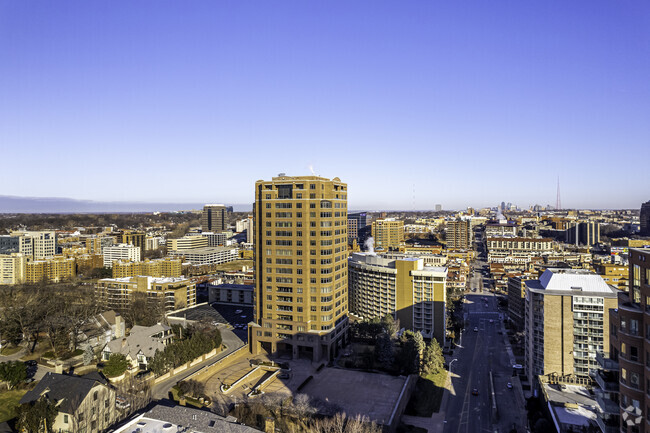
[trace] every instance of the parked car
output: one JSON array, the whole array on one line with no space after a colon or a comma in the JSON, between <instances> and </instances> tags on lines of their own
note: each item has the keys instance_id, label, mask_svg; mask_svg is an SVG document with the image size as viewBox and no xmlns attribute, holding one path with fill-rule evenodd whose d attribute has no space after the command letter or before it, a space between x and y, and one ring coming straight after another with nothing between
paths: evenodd
<instances>
[{"instance_id":1,"label":"parked car","mask_svg":"<svg viewBox=\"0 0 650 433\"><path fill-rule=\"evenodd\" d=\"M478 327L474 327L474 332L478 332L479 328L478 330Z\"/></svg>"},{"instance_id":2,"label":"parked car","mask_svg":"<svg viewBox=\"0 0 650 433\"><path fill-rule=\"evenodd\" d=\"M511 382L507 382L507 385L506 385L508 389L513 389L513 386Z\"/></svg>"},{"instance_id":3,"label":"parked car","mask_svg":"<svg viewBox=\"0 0 650 433\"><path fill-rule=\"evenodd\" d=\"M479 392L477 388L473 388L471 393L473 394L471 395L478 396L479 394Z\"/></svg>"}]
</instances>

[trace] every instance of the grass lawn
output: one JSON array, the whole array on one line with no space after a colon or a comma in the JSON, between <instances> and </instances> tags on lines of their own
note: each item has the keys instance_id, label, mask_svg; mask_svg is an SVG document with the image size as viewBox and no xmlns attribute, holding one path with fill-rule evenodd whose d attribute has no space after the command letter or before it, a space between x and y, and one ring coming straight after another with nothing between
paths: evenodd
<instances>
[{"instance_id":1,"label":"grass lawn","mask_svg":"<svg viewBox=\"0 0 650 433\"><path fill-rule=\"evenodd\" d=\"M415 389L406 409L405 413L409 415L429 417L435 412L439 411L447 376L447 370L441 370L440 372L424 377L419 377Z\"/></svg>"},{"instance_id":2,"label":"grass lawn","mask_svg":"<svg viewBox=\"0 0 650 433\"><path fill-rule=\"evenodd\" d=\"M15 408L22 397L27 391L26 389L13 389L15 390L10 390L0 393L0 422L8 421L16 416Z\"/></svg>"},{"instance_id":3,"label":"grass lawn","mask_svg":"<svg viewBox=\"0 0 650 433\"><path fill-rule=\"evenodd\" d=\"M5 346L0 352L1 355L5 356L9 356L14 354L20 351L21 349L21 347L17 346L16 347L12 346Z\"/></svg>"},{"instance_id":4,"label":"grass lawn","mask_svg":"<svg viewBox=\"0 0 650 433\"><path fill-rule=\"evenodd\" d=\"M253 260L241 259L230 262L218 265L215 269L221 271L237 271L241 270L243 266L252 267L253 265Z\"/></svg>"}]
</instances>

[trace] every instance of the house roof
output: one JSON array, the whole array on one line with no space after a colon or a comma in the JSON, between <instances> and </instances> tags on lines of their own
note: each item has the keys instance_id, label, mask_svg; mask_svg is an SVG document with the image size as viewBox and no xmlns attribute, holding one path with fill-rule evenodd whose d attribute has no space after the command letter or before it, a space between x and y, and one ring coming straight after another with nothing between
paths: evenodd
<instances>
[{"instance_id":1,"label":"house roof","mask_svg":"<svg viewBox=\"0 0 650 433\"><path fill-rule=\"evenodd\" d=\"M261 431L251 427L243 425L237 423L235 418L229 417L225 418L210 412L200 410L181 406L164 406L159 404L155 406L149 411L134 420L117 432L131 432L136 427L143 433L155 433L163 431L179 431L184 430L199 433L258 433Z\"/></svg>"},{"instance_id":2,"label":"house roof","mask_svg":"<svg viewBox=\"0 0 650 433\"><path fill-rule=\"evenodd\" d=\"M169 326L158 324L150 327L138 326L133 327L129 336L110 341L107 346L111 353L120 353L135 360L139 351L148 358L152 358L158 349L161 351L165 349L164 339L152 336L171 329Z\"/></svg>"},{"instance_id":3,"label":"house roof","mask_svg":"<svg viewBox=\"0 0 650 433\"><path fill-rule=\"evenodd\" d=\"M38 400L43 394L51 401L61 402L58 410L65 413L74 413L78 407L83 401L90 391L98 384L106 386L107 382L102 376L95 372L84 376L74 376L59 374L48 372L37 384L34 389L27 392L20 400L20 404L29 403Z\"/></svg>"}]
</instances>

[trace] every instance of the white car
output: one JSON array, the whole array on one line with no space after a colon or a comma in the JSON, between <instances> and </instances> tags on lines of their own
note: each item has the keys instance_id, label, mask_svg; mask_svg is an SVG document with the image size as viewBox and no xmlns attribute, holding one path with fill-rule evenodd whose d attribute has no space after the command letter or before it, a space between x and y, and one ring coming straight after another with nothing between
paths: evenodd
<instances>
[{"instance_id":1,"label":"white car","mask_svg":"<svg viewBox=\"0 0 650 433\"><path fill-rule=\"evenodd\" d=\"M478 327L474 327L474 332L478 332L479 328L478 330Z\"/></svg>"}]
</instances>

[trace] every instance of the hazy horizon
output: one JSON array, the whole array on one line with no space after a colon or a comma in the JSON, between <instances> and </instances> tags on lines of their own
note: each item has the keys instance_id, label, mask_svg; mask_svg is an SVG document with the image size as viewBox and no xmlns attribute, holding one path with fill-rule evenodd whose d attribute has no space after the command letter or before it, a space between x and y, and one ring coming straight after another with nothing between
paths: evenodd
<instances>
[{"instance_id":1,"label":"hazy horizon","mask_svg":"<svg viewBox=\"0 0 650 433\"><path fill-rule=\"evenodd\" d=\"M623 4L603 0L570 2L395 2L376 0L316 2L175 2L163 0L96 2L64 0L56 2L5 2L0 5L0 95L0 139L5 163L0 173L1 193L24 197L66 197L104 201L203 202L252 203L255 179L269 179L281 172L298 176L314 172L349 183L349 205L355 208L428 208L440 203L445 208L494 206L504 200L521 206L555 204L559 176L563 208L635 208L649 199L650 121L650 1L632 0Z\"/></svg>"}]
</instances>

